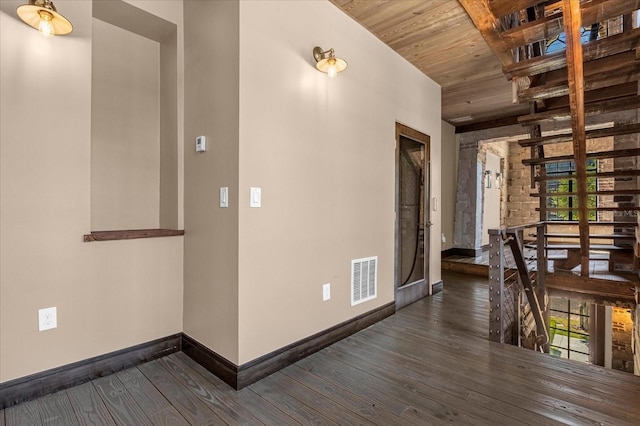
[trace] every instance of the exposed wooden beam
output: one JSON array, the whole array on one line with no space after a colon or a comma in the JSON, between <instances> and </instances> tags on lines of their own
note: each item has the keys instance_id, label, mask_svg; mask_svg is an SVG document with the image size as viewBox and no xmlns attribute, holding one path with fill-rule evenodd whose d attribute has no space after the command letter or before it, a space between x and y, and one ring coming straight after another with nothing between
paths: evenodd
<instances>
[{"instance_id":1,"label":"exposed wooden beam","mask_svg":"<svg viewBox=\"0 0 640 426\"><path fill-rule=\"evenodd\" d=\"M620 195L631 195L640 194L640 189L619 189L617 190L602 190L588 191L587 194L590 195L603 195L607 196ZM539 192L530 194L530 196L535 197L556 197L573 196L578 194L575 192L547 192L545 193Z\"/></svg>"},{"instance_id":2,"label":"exposed wooden beam","mask_svg":"<svg viewBox=\"0 0 640 426\"><path fill-rule=\"evenodd\" d=\"M634 123L630 124L623 124L612 127L587 131L586 134L586 138L590 139L631 134L640 133L640 123ZM564 133L562 134L547 136L537 138L523 139L518 141L519 145L524 147L571 142L573 139L573 135L569 133Z\"/></svg>"},{"instance_id":3,"label":"exposed wooden beam","mask_svg":"<svg viewBox=\"0 0 640 426\"><path fill-rule=\"evenodd\" d=\"M585 63L591 61L614 55L635 49L640 46L640 28L636 28L619 34L589 42L583 44L583 59ZM503 67L503 71L506 77L510 80L514 77L522 77L540 74L548 72L566 67L566 56L564 50L550 54L514 63Z\"/></svg>"},{"instance_id":4,"label":"exposed wooden beam","mask_svg":"<svg viewBox=\"0 0 640 426\"><path fill-rule=\"evenodd\" d=\"M501 18L512 13L520 11L537 5L538 4L547 2L544 0L488 0L488 6L491 11L497 18Z\"/></svg>"},{"instance_id":5,"label":"exposed wooden beam","mask_svg":"<svg viewBox=\"0 0 640 426\"><path fill-rule=\"evenodd\" d=\"M551 39L566 30L563 24L563 15L555 14L522 25L502 32L501 36L504 41L505 48L511 49L544 40ZM576 19L580 20L580 15L582 18L582 25L586 26L630 13L640 8L640 0L593 0L585 2L583 10L579 11Z\"/></svg>"},{"instance_id":6,"label":"exposed wooden beam","mask_svg":"<svg viewBox=\"0 0 640 426\"><path fill-rule=\"evenodd\" d=\"M623 222L617 221L613 222L605 221L597 221L593 222L590 222L590 226L607 226L622 227L637 228L639 223L635 222ZM569 225L576 225L579 223L576 221L545 221L545 225L560 225L564 226Z\"/></svg>"},{"instance_id":7,"label":"exposed wooden beam","mask_svg":"<svg viewBox=\"0 0 640 426\"><path fill-rule=\"evenodd\" d=\"M636 96L619 99L609 100L587 104L584 108L584 113L587 115L605 114L611 112L626 110L630 110L640 108L640 96ZM571 118L571 112L569 107L559 108L518 117L519 123L523 125L530 125L551 120L567 120Z\"/></svg>"},{"instance_id":8,"label":"exposed wooden beam","mask_svg":"<svg viewBox=\"0 0 640 426\"><path fill-rule=\"evenodd\" d=\"M505 42L500 33L498 26L498 20L494 15L487 5L485 1L471 0L458 0L474 23L484 39L500 61L503 66L511 64L515 61L511 49Z\"/></svg>"},{"instance_id":9,"label":"exposed wooden beam","mask_svg":"<svg viewBox=\"0 0 640 426\"><path fill-rule=\"evenodd\" d=\"M620 100L623 98L637 97L638 93L638 85L636 81L622 84L601 89L596 89L585 93L585 102L588 114L589 105L609 100ZM547 110L557 109L569 106L569 95L561 97L546 99L543 102Z\"/></svg>"},{"instance_id":10,"label":"exposed wooden beam","mask_svg":"<svg viewBox=\"0 0 640 426\"><path fill-rule=\"evenodd\" d=\"M593 177L597 178L634 177L640 176L640 170L614 170L616 171L604 172L600 172L588 173L587 178ZM576 178L575 174L558 174L543 176L536 176L534 179L536 182L554 180L563 179L569 179Z\"/></svg>"},{"instance_id":11,"label":"exposed wooden beam","mask_svg":"<svg viewBox=\"0 0 640 426\"><path fill-rule=\"evenodd\" d=\"M565 36L569 92L572 133L574 137L573 142L573 148L579 209L578 214L580 240L581 276L589 276L589 238L586 165L586 142L584 96L584 81L582 48L580 36L580 29L582 25L579 0L563 0L563 19Z\"/></svg>"},{"instance_id":12,"label":"exposed wooden beam","mask_svg":"<svg viewBox=\"0 0 640 426\"><path fill-rule=\"evenodd\" d=\"M455 131L456 134L464 133L481 130L492 129L494 128L515 125L519 124L518 119L519 115L513 115L515 116L510 116L498 118L480 122L467 124L465 125L456 126Z\"/></svg>"},{"instance_id":13,"label":"exposed wooden beam","mask_svg":"<svg viewBox=\"0 0 640 426\"><path fill-rule=\"evenodd\" d=\"M590 211L607 212L635 212L640 211L640 207L588 207L584 210ZM546 207L546 211L553 212L562 212L577 211L582 214L582 207ZM535 211L542 211L542 209L538 207ZM578 227L580 224L578 220ZM587 239L589 234L587 233Z\"/></svg>"},{"instance_id":14,"label":"exposed wooden beam","mask_svg":"<svg viewBox=\"0 0 640 426\"><path fill-rule=\"evenodd\" d=\"M640 148L635 148L633 149L612 150L606 151L585 153L585 159L619 158L636 156L640 155ZM527 166L566 162L573 159L575 155L565 155L561 156L541 158L534 158L522 160L522 163ZM577 163L576 168L577 170ZM585 172L586 174L586 167Z\"/></svg>"},{"instance_id":15,"label":"exposed wooden beam","mask_svg":"<svg viewBox=\"0 0 640 426\"><path fill-rule=\"evenodd\" d=\"M556 295L560 292L566 292L563 294L569 294L574 293L575 295L569 297L574 298L581 296L589 297L593 297L601 303L612 304L616 305L623 304L635 304L634 290L632 288L636 283L632 282L605 280L607 279L589 278L581 277L568 273L566 274L548 274L546 280L546 285L550 293Z\"/></svg>"},{"instance_id":16,"label":"exposed wooden beam","mask_svg":"<svg viewBox=\"0 0 640 426\"><path fill-rule=\"evenodd\" d=\"M590 239L599 240L605 240L609 239L614 240L624 240L635 239L635 235L627 234L590 234L589 237ZM550 238L578 238L580 234L574 233L545 233L544 236Z\"/></svg>"},{"instance_id":17,"label":"exposed wooden beam","mask_svg":"<svg viewBox=\"0 0 640 426\"><path fill-rule=\"evenodd\" d=\"M584 90L588 91L600 89L629 82L640 80L640 61L636 61L634 52L627 52L605 58L584 64ZM546 83L542 85L528 88L518 93L519 102L525 102L567 95L569 91L568 80L559 80L553 76L549 75Z\"/></svg>"}]
</instances>

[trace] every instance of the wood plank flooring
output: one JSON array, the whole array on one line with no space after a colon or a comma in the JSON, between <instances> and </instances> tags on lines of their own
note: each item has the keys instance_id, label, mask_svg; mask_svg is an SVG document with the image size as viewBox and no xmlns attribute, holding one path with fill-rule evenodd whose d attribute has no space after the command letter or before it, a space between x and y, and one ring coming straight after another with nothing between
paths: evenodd
<instances>
[{"instance_id":1,"label":"wood plank flooring","mask_svg":"<svg viewBox=\"0 0 640 426\"><path fill-rule=\"evenodd\" d=\"M240 391L235 391L181 352L158 360L0 411L0 426L34 425L271 425L310 424L345 425L515 425L519 424L540 425L570 424L581 425L640 425L640 378L630 374L601 368L488 341L488 284L486 279L443 271L444 291L415 303L384 320Z\"/></svg>"}]
</instances>

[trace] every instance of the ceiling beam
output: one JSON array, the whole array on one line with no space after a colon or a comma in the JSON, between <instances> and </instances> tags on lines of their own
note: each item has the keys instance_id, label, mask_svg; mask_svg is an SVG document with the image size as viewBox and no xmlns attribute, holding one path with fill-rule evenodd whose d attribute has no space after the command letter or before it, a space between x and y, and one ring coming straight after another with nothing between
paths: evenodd
<instances>
[{"instance_id":1,"label":"ceiling beam","mask_svg":"<svg viewBox=\"0 0 640 426\"><path fill-rule=\"evenodd\" d=\"M514 62L513 54L510 48L506 44L500 33L498 25L498 20L486 4L486 1L470 0L458 0L476 26L484 39L500 61L503 67Z\"/></svg>"},{"instance_id":2,"label":"ceiling beam","mask_svg":"<svg viewBox=\"0 0 640 426\"><path fill-rule=\"evenodd\" d=\"M496 128L500 127L504 127L519 124L518 118L521 114L516 115L504 117L486 120L486 121L471 123L463 125L456 125L455 129L455 133L459 134L464 133L476 131Z\"/></svg>"},{"instance_id":3,"label":"ceiling beam","mask_svg":"<svg viewBox=\"0 0 640 426\"><path fill-rule=\"evenodd\" d=\"M582 24L579 0L563 0L563 17L565 37L567 46L566 51L572 134L574 135L573 146L579 209L579 222L581 270L581 276L589 276L589 235L587 191L586 154L586 135L585 124L584 91L583 59L580 32Z\"/></svg>"},{"instance_id":4,"label":"ceiling beam","mask_svg":"<svg viewBox=\"0 0 640 426\"><path fill-rule=\"evenodd\" d=\"M488 0L488 6L491 11L496 17L501 18L512 13L521 11L530 7L536 6L538 4L547 2L544 0Z\"/></svg>"},{"instance_id":5,"label":"ceiling beam","mask_svg":"<svg viewBox=\"0 0 640 426\"><path fill-rule=\"evenodd\" d=\"M500 35L506 48L512 49L544 40L548 40L558 35L564 31L564 27L561 14L554 14L543 18L535 20L502 32ZM581 25L587 26L613 18L632 13L640 8L640 0L592 0L584 3L584 7L578 15L578 19L582 18Z\"/></svg>"},{"instance_id":6,"label":"ceiling beam","mask_svg":"<svg viewBox=\"0 0 640 426\"><path fill-rule=\"evenodd\" d=\"M585 95L585 114L590 115L591 104L597 105L598 103L620 99L618 102L624 102L624 98L633 98L637 96L638 92L638 82L630 82L619 85L612 86L602 89L598 89L586 92ZM561 97L548 99L544 100L544 105L547 110L551 110L566 107L569 105L569 101L568 96L563 96ZM615 110L625 110L624 106L622 106ZM628 109L634 109L638 106L633 106Z\"/></svg>"},{"instance_id":7,"label":"ceiling beam","mask_svg":"<svg viewBox=\"0 0 640 426\"><path fill-rule=\"evenodd\" d=\"M630 124L621 124L611 127L587 131L586 134L587 139L601 138L619 135L624 135L640 133L640 123L632 123ZM564 133L555 135L518 140L519 146L526 147L571 142L573 141L573 135L568 133Z\"/></svg>"},{"instance_id":8,"label":"ceiling beam","mask_svg":"<svg viewBox=\"0 0 640 426\"><path fill-rule=\"evenodd\" d=\"M585 91L590 91L634 81L640 80L640 61L635 61L635 52L627 52L625 53L591 62L584 64L584 87ZM518 92L518 98L521 103L528 101L563 96L569 93L568 81L566 79L566 75L561 79L554 78L550 73L547 77L547 81L544 85L530 87Z\"/></svg>"},{"instance_id":9,"label":"ceiling beam","mask_svg":"<svg viewBox=\"0 0 640 426\"><path fill-rule=\"evenodd\" d=\"M584 62L588 62L635 49L640 47L640 28L636 28L631 30L611 36L593 41L583 44L583 58ZM540 74L555 70L561 69L566 67L566 52L560 51L553 53L537 57L514 63L510 65L503 67L503 71L506 77L510 80L514 77L522 77Z\"/></svg>"},{"instance_id":10,"label":"ceiling beam","mask_svg":"<svg viewBox=\"0 0 640 426\"><path fill-rule=\"evenodd\" d=\"M619 111L636 109L640 108L640 96L631 96L623 98L613 99L587 104L584 111L588 115L596 115ZM526 115L518 117L518 122L522 125L531 125L551 120L558 121L567 120L571 118L571 111L569 107L563 107Z\"/></svg>"}]
</instances>

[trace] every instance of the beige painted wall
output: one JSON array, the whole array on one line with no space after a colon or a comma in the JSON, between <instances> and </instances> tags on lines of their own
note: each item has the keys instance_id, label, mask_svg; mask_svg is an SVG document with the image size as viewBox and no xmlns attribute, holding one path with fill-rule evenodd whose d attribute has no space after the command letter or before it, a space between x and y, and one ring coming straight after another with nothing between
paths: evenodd
<instances>
[{"instance_id":1,"label":"beige painted wall","mask_svg":"<svg viewBox=\"0 0 640 426\"><path fill-rule=\"evenodd\" d=\"M186 148L184 152L185 170L185 207L184 316L184 332L236 364L238 356L238 190L239 147L238 143L239 121L238 115L239 73L238 47L239 7L238 2L206 2L194 0L184 2L185 33L185 132ZM229 208L219 208L219 187L229 187ZM195 138L200 135L207 136L207 152L195 153Z\"/></svg>"},{"instance_id":2,"label":"beige painted wall","mask_svg":"<svg viewBox=\"0 0 640 426\"><path fill-rule=\"evenodd\" d=\"M491 188L487 188L486 176L482 186L483 192L482 229L482 246L489 245L489 235L488 231L491 229L499 229L501 225L501 192L502 188L497 188L496 181L496 172L501 170L500 163L500 157L491 152L486 152L484 171L489 170L491 173Z\"/></svg>"},{"instance_id":3,"label":"beige painted wall","mask_svg":"<svg viewBox=\"0 0 640 426\"><path fill-rule=\"evenodd\" d=\"M74 23L74 32L69 36L46 39L16 19L15 10L23 1L1 1L0 6L0 185L0 376L1 382L169 335L182 330L182 268L183 250L181 237L96 243L82 243L82 235L91 231L90 151L91 125L91 62L92 4L88 1L59 1L55 6ZM137 2L142 6L181 26L182 8L180 3L160 1ZM37 332L37 309L52 306L58 307L58 329Z\"/></svg>"},{"instance_id":4,"label":"beige painted wall","mask_svg":"<svg viewBox=\"0 0 640 426\"><path fill-rule=\"evenodd\" d=\"M441 244L441 250L447 250L453 248L455 213L456 202L457 180L458 157L459 143L455 133L455 127L446 122L442 121L442 141L441 176L440 180L442 197L441 204L442 233L446 237L446 242Z\"/></svg>"},{"instance_id":5,"label":"beige painted wall","mask_svg":"<svg viewBox=\"0 0 640 426\"><path fill-rule=\"evenodd\" d=\"M14 18L18 1L0 2L1 53L0 237L0 381L4 381L178 332L182 330L238 365L393 300L395 122L400 122L431 136L431 196L440 199L441 151L440 88L328 2L309 1L291 2L186 2L184 10L186 27L184 66L178 67L178 227L184 222L186 237L182 237L84 244L81 235L91 230L90 144L92 2L58 0L55 5L75 24L72 36L46 39ZM371 255L379 256L378 298L354 307L349 306L350 259ZM178 25L178 64L183 64L182 3L177 1L130 0L133 4ZM315 70L311 50L316 45L334 48L350 62L349 69L333 81ZM431 211L430 283L440 280L440 211ZM57 305L59 328L45 332L37 332L37 309ZM43 91L31 82L41 81L50 94L39 106L47 110L47 126L33 126L34 99ZM249 186L263 187L263 208L248 209ZM193 139L202 133L208 137L208 152L196 155ZM230 207L218 208L218 189L229 186ZM322 303L322 283L332 284L332 300Z\"/></svg>"},{"instance_id":6,"label":"beige painted wall","mask_svg":"<svg viewBox=\"0 0 640 426\"><path fill-rule=\"evenodd\" d=\"M440 88L330 3L317 1L241 1L240 6L240 87L239 252L239 364L243 363L394 300L394 271L395 125L397 121L431 136L431 196L440 198L441 138ZM350 260L378 255L378 296L374 300L350 307ZM333 80L316 70L311 50L316 46L335 49L336 55L347 60L350 66ZM432 212L430 282L440 280L440 211ZM262 208L249 208L249 187L262 187ZM331 300L322 302L323 283L331 283Z\"/></svg>"},{"instance_id":7,"label":"beige painted wall","mask_svg":"<svg viewBox=\"0 0 640 426\"><path fill-rule=\"evenodd\" d=\"M92 35L91 176L91 230L107 230L159 228L160 180L160 43L94 18Z\"/></svg>"}]
</instances>

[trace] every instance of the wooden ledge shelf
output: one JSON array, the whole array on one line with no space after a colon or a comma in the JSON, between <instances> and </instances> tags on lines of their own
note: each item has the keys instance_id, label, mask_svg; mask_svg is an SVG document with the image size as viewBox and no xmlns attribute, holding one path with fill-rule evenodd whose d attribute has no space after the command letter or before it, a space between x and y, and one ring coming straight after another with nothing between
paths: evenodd
<instances>
[{"instance_id":1,"label":"wooden ledge shelf","mask_svg":"<svg viewBox=\"0 0 640 426\"><path fill-rule=\"evenodd\" d=\"M180 236L184 235L184 230L164 229L142 229L140 230L124 230L102 231L95 231L84 235L84 242L103 241L124 240L131 239L148 238L163 237Z\"/></svg>"}]
</instances>

